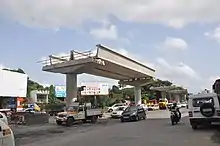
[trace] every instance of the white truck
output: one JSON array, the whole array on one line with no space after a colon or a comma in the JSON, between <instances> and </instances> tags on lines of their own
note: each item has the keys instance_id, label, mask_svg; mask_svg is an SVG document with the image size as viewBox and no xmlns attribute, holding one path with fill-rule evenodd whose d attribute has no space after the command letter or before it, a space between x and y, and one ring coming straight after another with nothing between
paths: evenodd
<instances>
[{"instance_id":1,"label":"white truck","mask_svg":"<svg viewBox=\"0 0 220 146\"><path fill-rule=\"evenodd\" d=\"M93 123L96 123L98 118L98 117L102 117L103 114L101 109L92 109L91 103L87 103L81 104L77 102L73 103L71 105L67 107L65 112L62 112L58 113L56 117L55 117L57 125L60 125L65 124L67 126L72 126L75 121L81 121L85 122L90 121Z\"/></svg>"}]
</instances>

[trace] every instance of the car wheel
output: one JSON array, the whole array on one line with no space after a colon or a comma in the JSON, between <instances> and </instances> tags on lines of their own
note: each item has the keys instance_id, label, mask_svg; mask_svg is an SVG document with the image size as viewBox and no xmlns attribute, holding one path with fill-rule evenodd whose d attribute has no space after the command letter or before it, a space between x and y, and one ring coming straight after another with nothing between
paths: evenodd
<instances>
[{"instance_id":1,"label":"car wheel","mask_svg":"<svg viewBox=\"0 0 220 146\"><path fill-rule=\"evenodd\" d=\"M135 117L135 121L139 121L140 119L138 115Z\"/></svg>"},{"instance_id":2,"label":"car wheel","mask_svg":"<svg viewBox=\"0 0 220 146\"><path fill-rule=\"evenodd\" d=\"M113 112L113 109L109 109L109 112Z\"/></svg>"},{"instance_id":3,"label":"car wheel","mask_svg":"<svg viewBox=\"0 0 220 146\"><path fill-rule=\"evenodd\" d=\"M191 126L193 130L194 130L198 129L198 125L196 124L192 124Z\"/></svg>"},{"instance_id":4,"label":"car wheel","mask_svg":"<svg viewBox=\"0 0 220 146\"><path fill-rule=\"evenodd\" d=\"M72 118L68 118L66 122L66 125L69 127L73 125L74 119Z\"/></svg>"},{"instance_id":5,"label":"car wheel","mask_svg":"<svg viewBox=\"0 0 220 146\"><path fill-rule=\"evenodd\" d=\"M93 116L91 120L92 123L96 123L98 119L98 117L97 116Z\"/></svg>"},{"instance_id":6,"label":"car wheel","mask_svg":"<svg viewBox=\"0 0 220 146\"><path fill-rule=\"evenodd\" d=\"M62 125L62 121L56 121L57 125Z\"/></svg>"},{"instance_id":7,"label":"car wheel","mask_svg":"<svg viewBox=\"0 0 220 146\"><path fill-rule=\"evenodd\" d=\"M144 115L143 119L146 120L146 115Z\"/></svg>"},{"instance_id":8,"label":"car wheel","mask_svg":"<svg viewBox=\"0 0 220 146\"><path fill-rule=\"evenodd\" d=\"M121 121L123 124L124 121L121 117Z\"/></svg>"}]
</instances>

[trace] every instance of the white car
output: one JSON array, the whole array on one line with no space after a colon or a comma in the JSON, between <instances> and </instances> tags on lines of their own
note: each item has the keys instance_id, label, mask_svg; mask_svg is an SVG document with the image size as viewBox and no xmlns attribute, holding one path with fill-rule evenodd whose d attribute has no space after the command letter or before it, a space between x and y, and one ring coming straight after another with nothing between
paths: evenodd
<instances>
[{"instance_id":1,"label":"white car","mask_svg":"<svg viewBox=\"0 0 220 146\"><path fill-rule=\"evenodd\" d=\"M199 125L206 124L212 124L212 122L220 122L220 97L215 93L203 93L199 94L193 95L189 97L188 104L189 120L191 125L193 129L197 129Z\"/></svg>"},{"instance_id":2,"label":"white car","mask_svg":"<svg viewBox=\"0 0 220 146\"><path fill-rule=\"evenodd\" d=\"M181 103L177 103L177 107L180 108L182 108L182 104Z\"/></svg>"},{"instance_id":3,"label":"white car","mask_svg":"<svg viewBox=\"0 0 220 146\"><path fill-rule=\"evenodd\" d=\"M139 104L141 105L137 105L143 107L145 111L148 111L148 106L145 104Z\"/></svg>"},{"instance_id":4,"label":"white car","mask_svg":"<svg viewBox=\"0 0 220 146\"><path fill-rule=\"evenodd\" d=\"M180 103L182 108L186 108L187 107L187 103L186 102L182 102Z\"/></svg>"},{"instance_id":5,"label":"white car","mask_svg":"<svg viewBox=\"0 0 220 146\"><path fill-rule=\"evenodd\" d=\"M108 109L108 112L112 112L116 110L118 107L122 106L126 106L126 104L124 103L119 103L115 104L113 106L109 107L108 107L107 111Z\"/></svg>"},{"instance_id":6,"label":"white car","mask_svg":"<svg viewBox=\"0 0 220 146\"><path fill-rule=\"evenodd\" d=\"M128 106L122 106L118 107L115 111L112 112L111 117L114 118L119 118L123 115L122 114L127 107Z\"/></svg>"},{"instance_id":7,"label":"white car","mask_svg":"<svg viewBox=\"0 0 220 146\"><path fill-rule=\"evenodd\" d=\"M1 120L0 121L0 145L3 146L15 146L15 142L14 135L11 129L6 123Z\"/></svg>"},{"instance_id":8,"label":"white car","mask_svg":"<svg viewBox=\"0 0 220 146\"><path fill-rule=\"evenodd\" d=\"M159 110L159 105L157 104L153 104L155 105L150 105L148 108L149 111Z\"/></svg>"},{"instance_id":9,"label":"white car","mask_svg":"<svg viewBox=\"0 0 220 146\"><path fill-rule=\"evenodd\" d=\"M8 120L5 114L0 112L0 120L1 120L6 124L8 125Z\"/></svg>"}]
</instances>

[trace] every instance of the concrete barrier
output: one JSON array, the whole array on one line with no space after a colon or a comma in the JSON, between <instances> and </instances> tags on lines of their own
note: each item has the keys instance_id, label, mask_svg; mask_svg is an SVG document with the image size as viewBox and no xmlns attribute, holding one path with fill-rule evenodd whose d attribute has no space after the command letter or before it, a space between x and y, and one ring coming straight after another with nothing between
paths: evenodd
<instances>
[{"instance_id":1,"label":"concrete barrier","mask_svg":"<svg viewBox=\"0 0 220 146\"><path fill-rule=\"evenodd\" d=\"M13 117L11 122L15 124L31 125L42 124L49 123L49 115L45 113L25 113L21 112L23 113L17 113L13 114Z\"/></svg>"},{"instance_id":2,"label":"concrete barrier","mask_svg":"<svg viewBox=\"0 0 220 146\"><path fill-rule=\"evenodd\" d=\"M24 121L26 125L30 125L39 124L49 123L49 115L44 113L36 113L34 114L30 113L26 113L24 116Z\"/></svg>"}]
</instances>

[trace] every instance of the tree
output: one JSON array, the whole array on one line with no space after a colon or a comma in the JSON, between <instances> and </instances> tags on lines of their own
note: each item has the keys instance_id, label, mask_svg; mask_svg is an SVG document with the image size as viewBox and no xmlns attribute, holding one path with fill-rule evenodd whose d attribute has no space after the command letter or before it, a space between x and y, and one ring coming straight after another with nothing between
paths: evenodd
<instances>
[{"instance_id":1,"label":"tree","mask_svg":"<svg viewBox=\"0 0 220 146\"><path fill-rule=\"evenodd\" d=\"M120 94L121 92L118 86L114 85L113 84L111 91L112 89L112 92L116 94Z\"/></svg>"}]
</instances>

